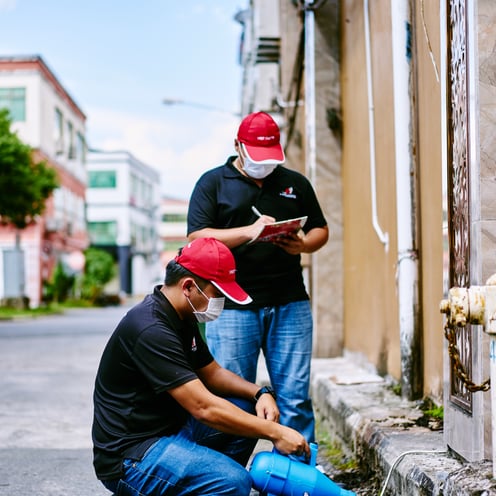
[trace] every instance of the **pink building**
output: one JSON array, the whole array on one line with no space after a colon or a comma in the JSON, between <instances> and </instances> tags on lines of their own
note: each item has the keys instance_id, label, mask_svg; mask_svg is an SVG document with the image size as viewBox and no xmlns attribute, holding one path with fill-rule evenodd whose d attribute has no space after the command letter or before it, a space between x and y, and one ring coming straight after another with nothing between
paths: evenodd
<instances>
[{"instance_id":1,"label":"pink building","mask_svg":"<svg viewBox=\"0 0 496 496\"><path fill-rule=\"evenodd\" d=\"M15 252L15 230L10 227L0 227L0 300L19 295L19 288L29 298L31 307L40 306L43 290L43 281L48 281L57 262L61 261L68 270L78 270L82 252L89 244L86 228L85 203L86 180L86 162L85 115L40 56L0 57L0 108L8 108L13 122L13 127L22 141L31 146L36 160L44 160L58 172L59 187L48 201L46 210L36 223L22 231L20 239L22 252L20 261L24 271L24 277L19 280L19 270L17 256Z\"/></svg>"}]
</instances>

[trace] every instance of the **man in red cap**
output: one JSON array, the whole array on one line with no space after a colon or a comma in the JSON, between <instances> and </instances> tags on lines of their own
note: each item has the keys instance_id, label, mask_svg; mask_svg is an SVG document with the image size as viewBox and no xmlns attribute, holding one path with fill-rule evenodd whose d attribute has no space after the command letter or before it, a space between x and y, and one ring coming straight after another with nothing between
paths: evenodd
<instances>
[{"instance_id":1,"label":"man in red cap","mask_svg":"<svg viewBox=\"0 0 496 496\"><path fill-rule=\"evenodd\" d=\"M308 442L314 441L314 413L309 395L313 324L310 304L302 274L301 253L314 253L328 241L328 226L312 186L305 176L282 165L285 159L278 125L268 113L256 112L248 115L241 122L234 144L237 155L228 158L226 163L203 174L196 184L191 196L188 211L188 236L190 240L205 237L213 237L223 242L231 249L236 261L238 281L254 300L244 305L232 301L226 302L226 307L219 319L206 325L206 336L209 349L220 364L248 380L255 382L260 351L262 350L280 411L280 422L304 434ZM262 242L253 242L267 223L307 217L302 231Z\"/></svg>"},{"instance_id":2,"label":"man in red cap","mask_svg":"<svg viewBox=\"0 0 496 496\"><path fill-rule=\"evenodd\" d=\"M153 293L127 312L114 331L104 350L95 380L93 425L94 465L97 476L109 490L121 495L250 495L251 478L245 467L258 438L270 439L279 452L309 455L309 446L301 434L278 423L279 413L273 396L264 389L223 368L214 360L200 334L197 322L209 322L218 317L222 310L225 297L243 306L252 300L235 281L235 262L231 252L223 243L210 237L189 242L167 266L164 285L155 287Z\"/></svg>"}]
</instances>

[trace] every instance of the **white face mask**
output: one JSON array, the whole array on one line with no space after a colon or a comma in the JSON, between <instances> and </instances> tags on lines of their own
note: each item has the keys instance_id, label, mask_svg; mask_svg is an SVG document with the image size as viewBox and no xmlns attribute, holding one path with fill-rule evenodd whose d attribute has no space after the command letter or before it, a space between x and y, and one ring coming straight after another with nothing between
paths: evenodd
<instances>
[{"instance_id":1,"label":"white face mask","mask_svg":"<svg viewBox=\"0 0 496 496\"><path fill-rule=\"evenodd\" d=\"M189 302L194 311L193 312L196 318L199 323L203 323L213 321L219 317L224 307L225 297L210 298L200 289L195 282L195 285L200 293L206 298L208 302L207 309L204 311L197 311L191 302L189 298L188 299Z\"/></svg>"},{"instance_id":2,"label":"white face mask","mask_svg":"<svg viewBox=\"0 0 496 496\"><path fill-rule=\"evenodd\" d=\"M243 169L247 175L255 179L262 179L266 177L272 173L278 165L277 163L265 164L256 163L251 161L248 157L244 157Z\"/></svg>"}]
</instances>

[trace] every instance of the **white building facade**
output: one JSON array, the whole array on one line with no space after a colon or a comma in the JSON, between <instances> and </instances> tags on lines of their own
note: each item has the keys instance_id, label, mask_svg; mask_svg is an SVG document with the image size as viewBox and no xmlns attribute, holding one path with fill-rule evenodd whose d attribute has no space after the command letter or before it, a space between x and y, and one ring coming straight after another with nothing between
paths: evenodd
<instances>
[{"instance_id":1,"label":"white building facade","mask_svg":"<svg viewBox=\"0 0 496 496\"><path fill-rule=\"evenodd\" d=\"M159 235L161 239L162 245L161 261L164 268L167 264L177 253L179 248L183 246L187 243L187 214L189 201L170 197L162 197L161 202L161 219Z\"/></svg>"},{"instance_id":2,"label":"white building facade","mask_svg":"<svg viewBox=\"0 0 496 496\"><path fill-rule=\"evenodd\" d=\"M87 211L88 229L92 246L106 250L114 256L119 265L119 291L128 295L141 295L150 291L152 282L161 276L159 227L160 223L160 175L158 171L135 158L131 153L124 151L107 151L89 150L87 158L88 181L87 198Z\"/></svg>"}]
</instances>

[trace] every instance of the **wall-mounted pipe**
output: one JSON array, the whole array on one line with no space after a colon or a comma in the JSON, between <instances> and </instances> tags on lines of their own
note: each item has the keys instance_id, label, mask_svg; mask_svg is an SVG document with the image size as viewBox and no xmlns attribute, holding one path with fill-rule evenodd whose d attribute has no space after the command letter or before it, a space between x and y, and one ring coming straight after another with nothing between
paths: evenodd
<instances>
[{"instance_id":1,"label":"wall-mounted pipe","mask_svg":"<svg viewBox=\"0 0 496 496\"><path fill-rule=\"evenodd\" d=\"M314 11L311 7L314 2L310 0L305 0L306 7L304 20L305 26L305 70L304 74L305 80L305 112L306 134L306 145L307 149L306 158L306 163L307 173L312 184L315 184L316 162L316 132L315 128L316 124L315 97L315 24Z\"/></svg>"},{"instance_id":2,"label":"wall-mounted pipe","mask_svg":"<svg viewBox=\"0 0 496 496\"><path fill-rule=\"evenodd\" d=\"M305 98L305 130L306 134L305 138L306 154L305 152L306 173L311 183L315 188L316 178L316 112L315 108L316 104L315 89L315 19L313 7L314 2L310 0L305 0L304 25L304 76ZM314 261L315 254L310 254L308 258L309 264L309 283L310 290L313 294L313 285L316 280L316 273L317 267ZM311 298L313 315L318 315L317 298Z\"/></svg>"},{"instance_id":3,"label":"wall-mounted pipe","mask_svg":"<svg viewBox=\"0 0 496 496\"><path fill-rule=\"evenodd\" d=\"M414 160L412 150L412 114L410 89L411 73L411 25L409 7L409 0L394 0L391 4L394 113L394 120L396 185L397 249L398 253L397 268L398 303L399 314L402 397L408 399L415 399L422 394L421 344L419 314L418 259L416 247L416 176L413 172Z\"/></svg>"},{"instance_id":4,"label":"wall-mounted pipe","mask_svg":"<svg viewBox=\"0 0 496 496\"><path fill-rule=\"evenodd\" d=\"M379 239L384 245L386 253L389 247L389 237L388 233L383 231L378 222L376 188L376 171L375 148L375 135L374 112L373 89L373 82L371 66L371 44L370 35L369 12L369 4L368 0L364 0L363 5L366 57L366 68L367 90L369 113L368 111L369 121L369 132L370 164L371 188L372 225Z\"/></svg>"}]
</instances>

